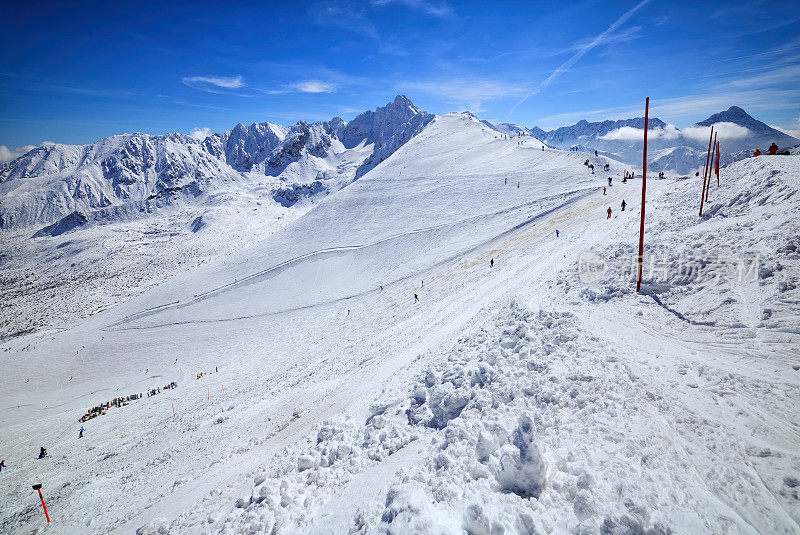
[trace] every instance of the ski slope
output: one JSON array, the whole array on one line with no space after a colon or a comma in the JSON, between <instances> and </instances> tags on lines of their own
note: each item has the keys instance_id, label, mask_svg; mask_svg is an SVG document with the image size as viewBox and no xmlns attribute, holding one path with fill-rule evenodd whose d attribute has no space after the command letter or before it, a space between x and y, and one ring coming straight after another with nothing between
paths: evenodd
<instances>
[{"instance_id":1,"label":"ski slope","mask_svg":"<svg viewBox=\"0 0 800 535\"><path fill-rule=\"evenodd\" d=\"M535 138L504 138L467 113L442 115L370 172L255 246L184 273L117 308L99 314L64 332L31 335L4 345L7 383L0 402L4 423L0 531L32 533L44 525L32 480L41 483L57 533L476 533L797 532L800 519L797 491L800 468L798 316L797 192L800 162L797 157L750 159L726 168L702 219L696 215L699 185L695 179L651 180L648 185L648 271L642 295L631 292L632 280L624 273L638 235L639 179L622 185L623 164L581 153L544 149ZM755 277L686 276L684 259L705 265L710 252L735 259L763 255ZM108 399L165 385L172 380L180 385L80 424L85 409ZM606 262L606 276L586 285L578 268L587 254ZM34 459L40 445L49 448L46 460ZM616 177L604 197L607 176ZM596 174L582 164L589 156Z\"/></svg>"}]
</instances>

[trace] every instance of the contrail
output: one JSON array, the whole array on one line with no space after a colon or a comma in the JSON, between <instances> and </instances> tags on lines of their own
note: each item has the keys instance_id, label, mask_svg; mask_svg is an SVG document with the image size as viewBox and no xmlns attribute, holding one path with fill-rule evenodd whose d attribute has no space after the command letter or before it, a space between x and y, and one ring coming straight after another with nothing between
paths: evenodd
<instances>
[{"instance_id":1,"label":"contrail","mask_svg":"<svg viewBox=\"0 0 800 535\"><path fill-rule=\"evenodd\" d=\"M511 112L513 111L530 97L538 93L543 89L548 86L559 76L570 69L581 57L601 43L612 33L623 24L628 21L633 14L652 0L643 0L621 16L608 28L589 43L578 51L570 58L556 69L531 92L524 97L516 104L512 107Z\"/></svg>"}]
</instances>

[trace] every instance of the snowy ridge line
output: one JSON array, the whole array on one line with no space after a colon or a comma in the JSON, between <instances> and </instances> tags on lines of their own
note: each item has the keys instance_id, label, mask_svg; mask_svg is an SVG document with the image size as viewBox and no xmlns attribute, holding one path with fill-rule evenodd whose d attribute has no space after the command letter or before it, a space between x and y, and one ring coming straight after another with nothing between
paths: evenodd
<instances>
[{"instance_id":1,"label":"snowy ridge line","mask_svg":"<svg viewBox=\"0 0 800 535\"><path fill-rule=\"evenodd\" d=\"M191 320L139 327L116 328L120 325L158 313L168 309L180 309L241 286L252 283L266 275L276 275L281 270L311 257L364 249L385 243L403 237L460 225L471 221L512 212L521 208L554 199L569 197L567 201L534 216L489 239L483 241L468 249L430 266L428 269L446 264L458 258L471 253L493 240L503 237L545 216L574 202L581 200L593 192L596 188L586 188L579 190L541 198L514 206L495 212L480 214L454 222L414 230L390 236L368 244L335 247L309 252L248 276L240 280L229 283L201 294L186 302L175 301L144 310L125 317L118 321L102 327L100 331L143 330L169 326L244 320L307 309L326 304L331 304L364 296L374 291L373 289L326 301L275 311L248 315L231 318L203 320ZM392 285L415 276L414 273L395 280L384 286Z\"/></svg>"}]
</instances>

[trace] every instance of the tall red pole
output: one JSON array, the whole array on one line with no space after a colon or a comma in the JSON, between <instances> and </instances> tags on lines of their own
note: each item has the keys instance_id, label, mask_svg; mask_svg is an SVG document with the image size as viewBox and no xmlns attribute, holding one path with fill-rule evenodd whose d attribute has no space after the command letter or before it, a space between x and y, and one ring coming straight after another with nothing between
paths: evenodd
<instances>
[{"instance_id":1,"label":"tall red pole","mask_svg":"<svg viewBox=\"0 0 800 535\"><path fill-rule=\"evenodd\" d=\"M707 203L709 199L710 186L713 170L715 160L716 160L717 137L717 133L715 131L714 136L714 141L712 145L712 149L710 161L708 171L708 179L706 187L705 200Z\"/></svg>"},{"instance_id":2,"label":"tall red pole","mask_svg":"<svg viewBox=\"0 0 800 535\"><path fill-rule=\"evenodd\" d=\"M701 191L701 202L699 214L702 217L703 202L704 204L705 196L707 174L710 156L711 144L714 128L712 124L709 141L706 166L703 177L703 183Z\"/></svg>"},{"instance_id":3,"label":"tall red pole","mask_svg":"<svg viewBox=\"0 0 800 535\"><path fill-rule=\"evenodd\" d=\"M645 212L646 184L647 150L647 140L649 113L649 97L646 97L645 121L644 128L643 164L641 213L638 261L637 286L636 288L637 294L640 290L642 275L643 251Z\"/></svg>"},{"instance_id":4,"label":"tall red pole","mask_svg":"<svg viewBox=\"0 0 800 535\"><path fill-rule=\"evenodd\" d=\"M716 159L715 166L715 171L717 180L717 184L718 188L720 185L719 178L719 174L720 152L720 148L719 141L717 141Z\"/></svg>"}]
</instances>

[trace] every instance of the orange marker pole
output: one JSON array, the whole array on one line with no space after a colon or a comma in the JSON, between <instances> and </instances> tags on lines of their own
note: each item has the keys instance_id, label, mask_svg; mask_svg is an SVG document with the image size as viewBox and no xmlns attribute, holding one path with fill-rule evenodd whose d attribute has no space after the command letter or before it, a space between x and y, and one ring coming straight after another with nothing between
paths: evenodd
<instances>
[{"instance_id":1,"label":"orange marker pole","mask_svg":"<svg viewBox=\"0 0 800 535\"><path fill-rule=\"evenodd\" d=\"M174 403L172 403L173 416L177 415L175 414Z\"/></svg>"},{"instance_id":2,"label":"orange marker pole","mask_svg":"<svg viewBox=\"0 0 800 535\"><path fill-rule=\"evenodd\" d=\"M208 392L207 399L210 400L210 389L209 387Z\"/></svg>"},{"instance_id":3,"label":"orange marker pole","mask_svg":"<svg viewBox=\"0 0 800 535\"><path fill-rule=\"evenodd\" d=\"M637 284L636 288L637 294L640 290L642 274L643 252L644 227L645 217L646 179L647 153L647 139L649 112L649 97L646 97L646 103L644 133L643 160L642 193L641 209L640 232L639 243L637 277Z\"/></svg>"}]
</instances>

